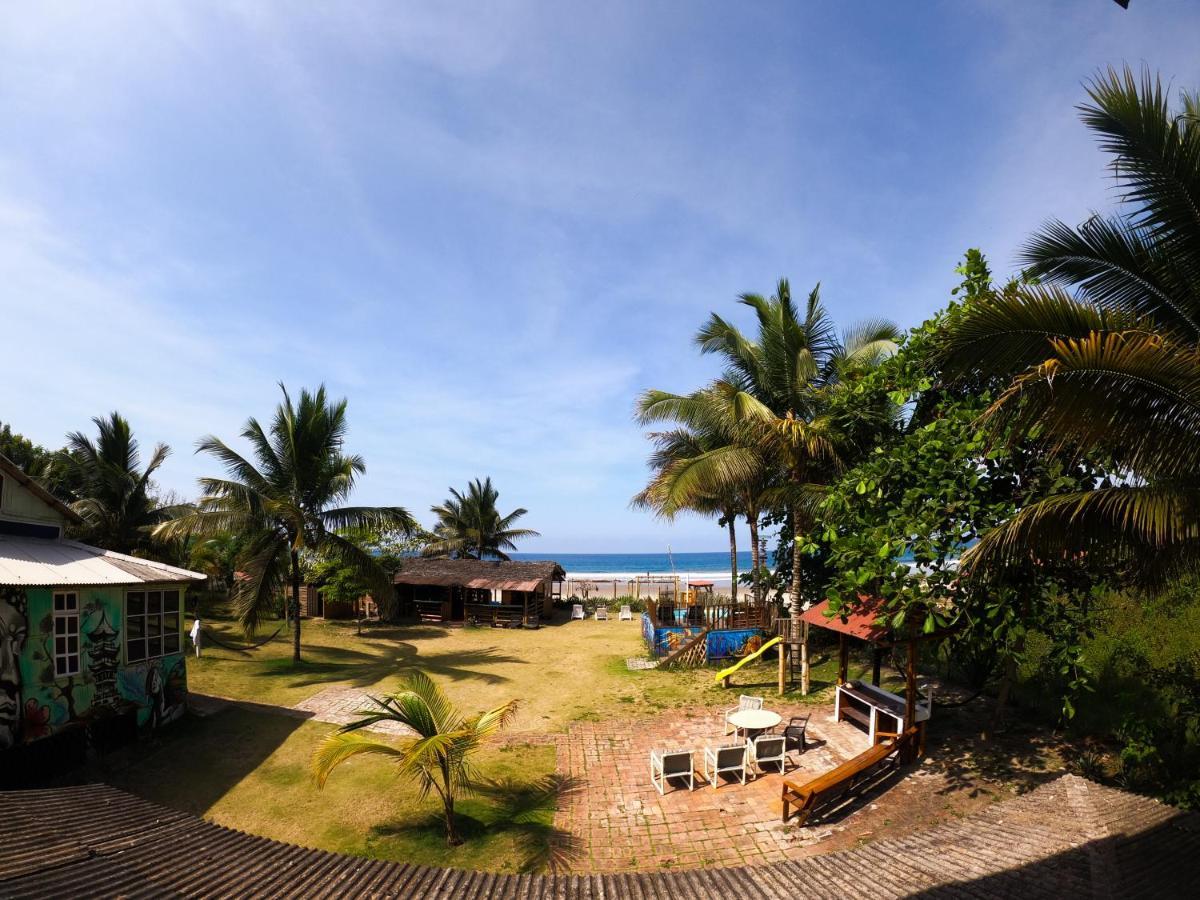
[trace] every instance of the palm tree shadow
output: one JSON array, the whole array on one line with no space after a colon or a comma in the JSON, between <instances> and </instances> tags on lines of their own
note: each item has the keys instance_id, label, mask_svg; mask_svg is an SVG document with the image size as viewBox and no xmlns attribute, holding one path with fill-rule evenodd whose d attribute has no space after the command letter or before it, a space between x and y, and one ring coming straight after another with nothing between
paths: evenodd
<instances>
[{"instance_id":1,"label":"palm tree shadow","mask_svg":"<svg viewBox=\"0 0 1200 900\"><path fill-rule=\"evenodd\" d=\"M460 812L456 814L456 825L461 836L468 842L490 835L506 835L512 838L521 857L518 870L523 873L564 872L583 854L584 843L570 832L555 826L554 816L561 803L579 792L584 785L580 780L569 776L553 774L532 781L526 781L511 777L481 781L472 786L473 795L489 803L487 819ZM442 828L441 820L435 815L423 820L374 826L371 831L372 836L399 836L422 835Z\"/></svg>"},{"instance_id":2,"label":"palm tree shadow","mask_svg":"<svg viewBox=\"0 0 1200 900\"><path fill-rule=\"evenodd\" d=\"M389 642L368 642L365 650L322 647L318 653L312 651L298 666L289 660L271 661L255 674L260 677L277 678L281 675L290 676L289 686L302 687L325 683L333 679L358 687L375 685L384 679L417 668L454 681L474 680L493 685L510 682L509 677L480 668L486 666L509 664L527 664L527 660L511 655L495 647L437 653L422 653L415 643Z\"/></svg>"}]
</instances>

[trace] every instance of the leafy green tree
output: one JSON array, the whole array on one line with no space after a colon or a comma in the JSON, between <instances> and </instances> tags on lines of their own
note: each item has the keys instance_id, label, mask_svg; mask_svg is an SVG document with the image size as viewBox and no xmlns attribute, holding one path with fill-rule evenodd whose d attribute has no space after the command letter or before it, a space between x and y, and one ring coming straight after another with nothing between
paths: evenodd
<instances>
[{"instance_id":1,"label":"leafy green tree","mask_svg":"<svg viewBox=\"0 0 1200 900\"><path fill-rule=\"evenodd\" d=\"M978 422L991 401L990 386L979 380L964 391L961 383L947 384L937 366L945 333L964 308L960 302L909 334L898 353L855 387L861 393L886 392L891 401L911 411L901 434L876 448L836 482L819 507L825 530L802 548L811 552L824 544L834 576L828 591L835 612L855 608L863 595L882 598L892 627L928 634L952 632L952 651L986 651L1004 671L1000 709L1024 652L1026 633L1034 628L1052 637L1057 662L1068 675L1064 712L1071 715L1073 695L1087 686L1081 658L1086 622L1081 605L1071 600L1098 573L1085 571L1076 559L1022 560L991 580L962 577L958 562L965 549L1041 496L1073 492L1095 481L1097 469L1086 457L1065 458L1049 455L1043 442L1011 434L992 442ZM965 278L960 292L967 307L991 279L982 255L973 250L960 270Z\"/></svg>"},{"instance_id":2,"label":"leafy green tree","mask_svg":"<svg viewBox=\"0 0 1200 900\"><path fill-rule=\"evenodd\" d=\"M386 756L396 763L399 774L416 779L423 800L432 792L437 794L442 804L447 845L454 846L462 843L455 821L455 803L459 797L472 793L479 781L473 757L486 740L511 723L517 708L517 700L512 700L477 716L469 717L457 710L444 693L425 673L417 671L408 675L403 690L380 699L372 698L373 707L361 712L362 718L343 727L326 738L314 754L312 768L317 784L323 787L333 770L348 759L363 754ZM397 722L413 730L417 735L399 745L364 738L358 731L381 722Z\"/></svg>"},{"instance_id":3,"label":"leafy green tree","mask_svg":"<svg viewBox=\"0 0 1200 900\"><path fill-rule=\"evenodd\" d=\"M431 509L438 519L434 532L434 539L425 546L423 553L427 556L453 556L477 559L510 559L506 551L516 551L516 541L526 538L539 536L537 531L513 527L528 511L521 507L502 516L497 509L498 492L489 478L471 480L464 494L450 487L451 497Z\"/></svg>"},{"instance_id":4,"label":"leafy green tree","mask_svg":"<svg viewBox=\"0 0 1200 900\"><path fill-rule=\"evenodd\" d=\"M301 662L299 599L302 555L307 551L341 561L384 597L391 591L390 579L375 557L339 532L349 528L412 530L416 523L402 507L341 506L352 493L357 476L366 471L362 457L343 453L346 426L346 400L328 401L323 384L314 393L303 389L296 404L282 385L283 397L267 430L255 418L249 418L241 434L253 450L254 463L213 435L202 439L197 448L219 460L226 468L228 478L203 478L200 482L203 494L195 509L159 527L158 532L168 538L183 535L210 537L233 533L245 539L243 562L245 577L236 582L233 600L240 622L249 634L254 631L262 616L270 612L290 575L291 592L289 613L293 626L293 662Z\"/></svg>"},{"instance_id":5,"label":"leafy green tree","mask_svg":"<svg viewBox=\"0 0 1200 900\"><path fill-rule=\"evenodd\" d=\"M79 431L67 436L67 446L58 463L69 471L68 480L74 484L77 497L72 505L85 521L77 533L82 540L110 550L125 553L155 554L152 537L153 529L179 511L175 503L163 503L156 495L152 479L171 451L163 442L155 446L144 468L141 463L139 446L128 421L116 411L107 416L92 419L98 433L95 440Z\"/></svg>"},{"instance_id":6,"label":"leafy green tree","mask_svg":"<svg viewBox=\"0 0 1200 900\"><path fill-rule=\"evenodd\" d=\"M241 557L246 545L245 536L239 533L225 532L209 537L188 540L188 567L208 575L207 585L210 590L228 592L232 590Z\"/></svg>"},{"instance_id":7,"label":"leafy green tree","mask_svg":"<svg viewBox=\"0 0 1200 900\"><path fill-rule=\"evenodd\" d=\"M51 463L54 454L20 434L13 432L10 424L0 422L0 452L32 478L40 478Z\"/></svg>"},{"instance_id":8,"label":"leafy green tree","mask_svg":"<svg viewBox=\"0 0 1200 900\"><path fill-rule=\"evenodd\" d=\"M964 559L964 566L1000 570L1026 560L1085 554L1120 563L1139 576L1157 578L1200 563L1200 213L1200 100L1185 92L1173 110L1159 80L1147 73L1139 80L1129 68L1099 75L1088 89L1089 101L1080 107L1082 118L1113 158L1113 170L1124 201L1114 216L1094 216L1075 228L1054 220L1031 238L1022 255L1029 274L1041 283L982 295L953 322L946 351L947 368L967 378L998 377L1004 386L984 413L990 441L1012 435L1042 434L1046 447L1064 456L1082 451L1109 457L1111 477L1072 490L1047 493L989 531Z\"/></svg>"}]
</instances>

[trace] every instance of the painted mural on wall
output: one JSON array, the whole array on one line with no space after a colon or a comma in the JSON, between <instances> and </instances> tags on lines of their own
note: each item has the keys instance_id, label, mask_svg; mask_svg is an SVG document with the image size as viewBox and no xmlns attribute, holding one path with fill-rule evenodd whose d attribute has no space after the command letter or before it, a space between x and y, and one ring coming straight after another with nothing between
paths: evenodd
<instances>
[{"instance_id":1,"label":"painted mural on wall","mask_svg":"<svg viewBox=\"0 0 1200 900\"><path fill-rule=\"evenodd\" d=\"M654 630L654 638L653 647L656 655L666 655L684 645L688 640L704 631L703 627L687 626L672 626L663 628L661 627Z\"/></svg>"},{"instance_id":2,"label":"painted mural on wall","mask_svg":"<svg viewBox=\"0 0 1200 900\"><path fill-rule=\"evenodd\" d=\"M737 630L718 630L709 633L707 647L707 660L712 661L740 658L752 654L761 648L764 641L762 632L757 629L741 629Z\"/></svg>"},{"instance_id":3,"label":"painted mural on wall","mask_svg":"<svg viewBox=\"0 0 1200 900\"><path fill-rule=\"evenodd\" d=\"M765 639L760 629L738 629L734 630L713 630L708 632L706 661L711 661L734 659L749 655L760 649ZM671 626L655 628L648 615L643 614L642 631L644 639L655 655L664 656L684 645L692 637L701 633L705 629L694 626Z\"/></svg>"},{"instance_id":4,"label":"painted mural on wall","mask_svg":"<svg viewBox=\"0 0 1200 900\"><path fill-rule=\"evenodd\" d=\"M22 726L21 657L27 637L27 599L24 589L12 587L0 588L0 750L14 746L20 739Z\"/></svg>"},{"instance_id":5,"label":"painted mural on wall","mask_svg":"<svg viewBox=\"0 0 1200 900\"><path fill-rule=\"evenodd\" d=\"M128 666L120 671L120 682L123 696L135 703L139 710L139 724L156 728L182 717L186 707L186 679L183 659L178 657L166 657Z\"/></svg>"},{"instance_id":6,"label":"painted mural on wall","mask_svg":"<svg viewBox=\"0 0 1200 900\"><path fill-rule=\"evenodd\" d=\"M78 632L55 632L54 591L48 588L27 589L0 588L0 750L49 735L72 726L85 725L104 717L135 713L138 725L154 728L179 718L186 708L186 671L182 652L123 666L123 588L78 589ZM56 671L56 648L60 659L64 649L76 652L79 660L66 671Z\"/></svg>"}]
</instances>

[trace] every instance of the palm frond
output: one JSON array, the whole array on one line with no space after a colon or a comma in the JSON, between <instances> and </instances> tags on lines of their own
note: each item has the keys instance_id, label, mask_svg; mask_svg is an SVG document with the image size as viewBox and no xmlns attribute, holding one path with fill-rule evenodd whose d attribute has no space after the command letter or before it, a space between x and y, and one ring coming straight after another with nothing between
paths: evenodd
<instances>
[{"instance_id":1,"label":"palm frond","mask_svg":"<svg viewBox=\"0 0 1200 900\"><path fill-rule=\"evenodd\" d=\"M324 787L332 771L349 759L364 754L385 756L403 762L408 751L383 742L367 739L360 735L335 731L324 739L319 745L313 756L310 768L318 787Z\"/></svg>"}]
</instances>

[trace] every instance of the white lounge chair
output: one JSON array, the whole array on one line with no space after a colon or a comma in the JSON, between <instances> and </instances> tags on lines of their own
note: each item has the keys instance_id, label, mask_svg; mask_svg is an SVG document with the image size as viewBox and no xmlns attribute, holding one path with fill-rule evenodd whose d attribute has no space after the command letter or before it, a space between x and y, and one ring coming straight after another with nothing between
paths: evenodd
<instances>
[{"instance_id":1,"label":"white lounge chair","mask_svg":"<svg viewBox=\"0 0 1200 900\"><path fill-rule=\"evenodd\" d=\"M764 701L763 698L745 695L739 696L739 703L737 707L727 710L724 717L725 721L725 734L736 733L738 728L730 722L730 717L740 712L748 710L762 710Z\"/></svg>"},{"instance_id":2,"label":"white lounge chair","mask_svg":"<svg viewBox=\"0 0 1200 900\"><path fill-rule=\"evenodd\" d=\"M689 791L694 790L694 766L692 750L680 750L662 751L650 750L650 763L652 782L661 795L665 793L666 781L671 778L687 779Z\"/></svg>"},{"instance_id":3,"label":"white lounge chair","mask_svg":"<svg viewBox=\"0 0 1200 900\"><path fill-rule=\"evenodd\" d=\"M582 604L572 604L571 617L572 620L579 619L581 620L585 618L584 608Z\"/></svg>"},{"instance_id":4,"label":"white lounge chair","mask_svg":"<svg viewBox=\"0 0 1200 900\"><path fill-rule=\"evenodd\" d=\"M704 748L704 777L715 790L718 786L719 776L723 774L735 774L739 776L742 784L746 784L747 768L747 745L743 740L734 743Z\"/></svg>"},{"instance_id":5,"label":"white lounge chair","mask_svg":"<svg viewBox=\"0 0 1200 900\"><path fill-rule=\"evenodd\" d=\"M765 734L758 737L751 742L749 748L750 761L760 775L763 771L763 763L778 763L780 773L784 773L786 756L787 740L784 735Z\"/></svg>"},{"instance_id":6,"label":"white lounge chair","mask_svg":"<svg viewBox=\"0 0 1200 900\"><path fill-rule=\"evenodd\" d=\"M632 621L633 617L630 606L628 605L621 605L619 613L619 620L628 620Z\"/></svg>"},{"instance_id":7,"label":"white lounge chair","mask_svg":"<svg viewBox=\"0 0 1200 900\"><path fill-rule=\"evenodd\" d=\"M595 610L594 617L597 620L601 620L608 621L608 611L607 607L603 605L598 605Z\"/></svg>"}]
</instances>

